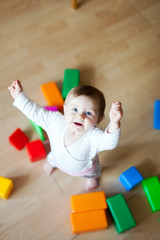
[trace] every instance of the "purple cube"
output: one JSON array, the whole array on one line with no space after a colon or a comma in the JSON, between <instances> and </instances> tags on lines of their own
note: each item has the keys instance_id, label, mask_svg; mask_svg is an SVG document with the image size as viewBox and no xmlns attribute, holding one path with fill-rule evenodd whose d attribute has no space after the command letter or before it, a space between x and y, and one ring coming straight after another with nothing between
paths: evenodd
<instances>
[{"instance_id":1,"label":"purple cube","mask_svg":"<svg viewBox=\"0 0 160 240\"><path fill-rule=\"evenodd\" d=\"M49 111L58 111L58 110L57 106L46 106L43 108Z\"/></svg>"}]
</instances>

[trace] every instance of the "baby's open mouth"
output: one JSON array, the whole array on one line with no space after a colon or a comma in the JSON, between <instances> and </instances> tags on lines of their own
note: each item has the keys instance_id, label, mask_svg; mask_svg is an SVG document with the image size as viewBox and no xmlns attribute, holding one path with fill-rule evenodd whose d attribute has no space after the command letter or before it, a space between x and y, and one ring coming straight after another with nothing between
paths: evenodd
<instances>
[{"instance_id":1,"label":"baby's open mouth","mask_svg":"<svg viewBox=\"0 0 160 240\"><path fill-rule=\"evenodd\" d=\"M73 123L77 126L83 126L83 124L76 122Z\"/></svg>"}]
</instances>

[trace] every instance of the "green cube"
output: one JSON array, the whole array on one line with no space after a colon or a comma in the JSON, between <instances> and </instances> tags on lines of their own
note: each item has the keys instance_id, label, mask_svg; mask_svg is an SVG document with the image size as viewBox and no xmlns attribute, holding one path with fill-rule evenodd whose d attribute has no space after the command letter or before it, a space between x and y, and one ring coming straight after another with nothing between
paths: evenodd
<instances>
[{"instance_id":1,"label":"green cube","mask_svg":"<svg viewBox=\"0 0 160 240\"><path fill-rule=\"evenodd\" d=\"M38 134L41 140L44 141L45 137L44 139L44 134L43 129L34 122L31 120L29 120L31 124L34 128Z\"/></svg>"},{"instance_id":2,"label":"green cube","mask_svg":"<svg viewBox=\"0 0 160 240\"><path fill-rule=\"evenodd\" d=\"M75 87L79 85L80 71L76 69L65 69L64 74L63 86L62 91L62 97L65 99L70 90Z\"/></svg>"},{"instance_id":3,"label":"green cube","mask_svg":"<svg viewBox=\"0 0 160 240\"><path fill-rule=\"evenodd\" d=\"M122 194L118 194L116 195L111 197L107 199L107 203L110 211L113 218L115 227L118 233L121 233L127 230L136 226L136 223L125 200Z\"/></svg>"},{"instance_id":4,"label":"green cube","mask_svg":"<svg viewBox=\"0 0 160 240\"><path fill-rule=\"evenodd\" d=\"M154 176L143 180L142 183L143 188L149 203L153 212L158 211L160 210L160 184L158 178L159 177Z\"/></svg>"}]
</instances>

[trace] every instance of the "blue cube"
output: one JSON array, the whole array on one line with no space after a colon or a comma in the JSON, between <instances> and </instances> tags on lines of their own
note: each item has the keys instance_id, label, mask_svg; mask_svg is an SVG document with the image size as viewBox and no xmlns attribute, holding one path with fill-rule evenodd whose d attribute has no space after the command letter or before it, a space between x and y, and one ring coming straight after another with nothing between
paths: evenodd
<instances>
[{"instance_id":1,"label":"blue cube","mask_svg":"<svg viewBox=\"0 0 160 240\"><path fill-rule=\"evenodd\" d=\"M154 106L154 128L156 129L160 129L160 100L156 100Z\"/></svg>"},{"instance_id":2,"label":"blue cube","mask_svg":"<svg viewBox=\"0 0 160 240\"><path fill-rule=\"evenodd\" d=\"M131 190L133 187L140 183L143 179L142 175L139 172L136 168L136 167L133 166L131 167L122 173L119 178L120 181L127 191Z\"/></svg>"}]
</instances>

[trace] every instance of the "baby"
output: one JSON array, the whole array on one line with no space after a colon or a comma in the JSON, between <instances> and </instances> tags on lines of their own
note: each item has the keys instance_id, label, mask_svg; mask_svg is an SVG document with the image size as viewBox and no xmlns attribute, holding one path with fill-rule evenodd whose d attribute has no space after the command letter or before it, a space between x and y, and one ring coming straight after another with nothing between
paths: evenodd
<instances>
[{"instance_id":1,"label":"baby","mask_svg":"<svg viewBox=\"0 0 160 240\"><path fill-rule=\"evenodd\" d=\"M105 101L103 93L94 87L86 85L80 85L72 89L68 94L64 104L64 115L59 112L52 112L46 110L28 98L23 91L23 88L19 80L15 80L8 88L14 100L13 105L17 107L21 111L30 119L43 128L46 132L50 141L51 151L47 156L47 160L43 167L48 175L56 168L58 168L67 173L74 176L78 176L86 178L86 186L87 190L91 190L97 187L99 178L101 174L101 169L98 156L98 153L105 150L109 150L115 148L118 144L120 136L120 122L123 113L121 103L117 102L112 103L112 106L109 114L110 122L107 128L103 131L99 128L95 126L104 119Z\"/></svg>"}]
</instances>

